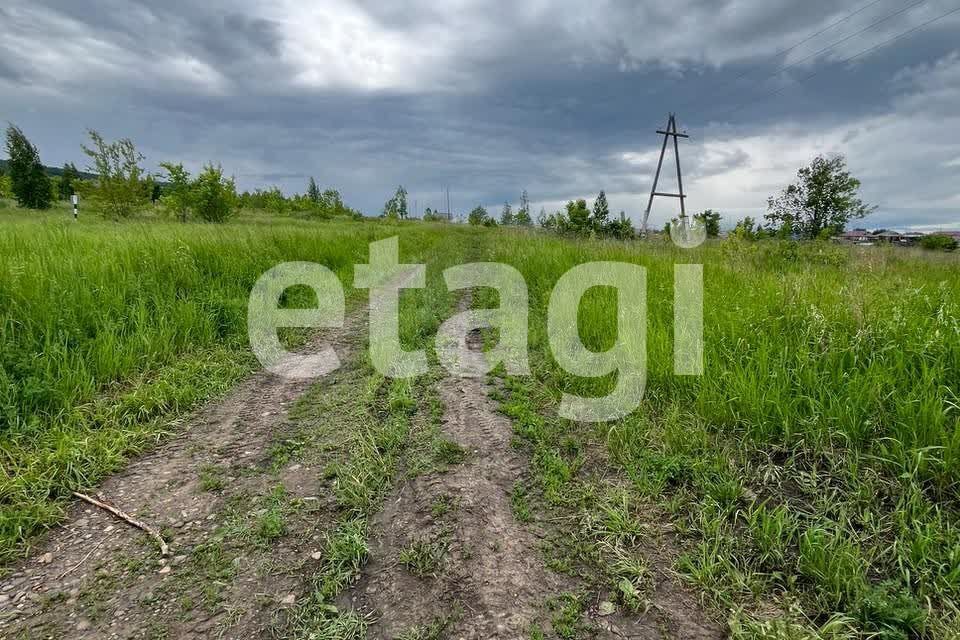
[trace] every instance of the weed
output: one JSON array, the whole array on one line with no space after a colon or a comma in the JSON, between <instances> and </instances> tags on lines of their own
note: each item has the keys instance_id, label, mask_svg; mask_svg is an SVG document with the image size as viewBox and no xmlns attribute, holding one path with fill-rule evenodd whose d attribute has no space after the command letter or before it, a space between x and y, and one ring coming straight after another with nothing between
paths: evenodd
<instances>
[{"instance_id":1,"label":"weed","mask_svg":"<svg viewBox=\"0 0 960 640\"><path fill-rule=\"evenodd\" d=\"M200 469L199 481L201 490L210 492L219 491L223 489L225 485L225 472L221 467L211 464L204 464Z\"/></svg>"},{"instance_id":2,"label":"weed","mask_svg":"<svg viewBox=\"0 0 960 640\"><path fill-rule=\"evenodd\" d=\"M417 540L400 550L398 561L412 573L420 578L431 576L435 577L443 561L447 548L446 542L442 540Z\"/></svg>"}]
</instances>

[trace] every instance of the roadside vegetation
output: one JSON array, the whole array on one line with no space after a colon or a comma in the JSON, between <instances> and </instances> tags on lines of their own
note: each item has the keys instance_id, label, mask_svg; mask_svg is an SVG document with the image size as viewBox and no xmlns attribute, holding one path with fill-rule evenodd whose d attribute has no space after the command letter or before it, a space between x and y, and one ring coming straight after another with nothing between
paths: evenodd
<instances>
[{"instance_id":1,"label":"roadside vegetation","mask_svg":"<svg viewBox=\"0 0 960 640\"><path fill-rule=\"evenodd\" d=\"M642 602L646 572L633 563L642 541L666 519L680 542L674 567L726 614L737 638L947 638L960 633L960 512L955 496L960 476L960 417L956 412L960 348L960 302L956 261L935 260L893 249L865 253L826 244L762 243L730 250L730 242L686 251L667 245L626 246L613 243L503 237L490 256L518 267L530 285L532 377L506 379L502 409L514 419L518 435L531 454L536 491L524 489L523 514L537 495L543 507L576 519L577 526L559 531L561 542L546 556L553 566L569 572L586 565L630 607ZM567 268L587 260L629 261L648 267L648 378L644 406L629 417L597 429L557 419L555 409L561 390L590 396L607 394L613 380L573 378L555 366L546 342L544 313L552 284ZM672 269L675 262L702 262L705 266L705 374L701 377L677 377L672 370ZM616 302L609 293L598 290L580 303L581 336L589 347L601 351L614 343Z\"/></svg>"}]
</instances>

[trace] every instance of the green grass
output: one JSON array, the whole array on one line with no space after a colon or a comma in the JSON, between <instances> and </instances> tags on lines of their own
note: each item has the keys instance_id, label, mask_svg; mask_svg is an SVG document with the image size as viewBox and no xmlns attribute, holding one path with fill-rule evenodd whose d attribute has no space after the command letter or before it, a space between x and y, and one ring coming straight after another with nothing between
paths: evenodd
<instances>
[{"instance_id":1,"label":"green grass","mask_svg":"<svg viewBox=\"0 0 960 640\"><path fill-rule=\"evenodd\" d=\"M446 540L433 540L421 539L412 542L401 550L398 557L398 562L414 575L422 578L431 576L436 577L442 565L447 548Z\"/></svg>"},{"instance_id":2,"label":"green grass","mask_svg":"<svg viewBox=\"0 0 960 640\"><path fill-rule=\"evenodd\" d=\"M548 508L565 509L581 516L578 547L555 557L581 558L599 552L607 579L611 563L638 532L588 492L589 479L596 473L625 480L632 500L643 502L648 523L667 516L682 535L678 569L727 614L739 637L941 638L960 633L960 513L955 495L960 477L960 419L956 391L960 386L960 283L958 260L885 249L867 252L826 245L712 243L689 252L668 245L581 241L504 234L489 257L518 267L530 285L532 378L506 378L502 405L533 458L531 467ZM648 267L647 386L643 406L628 417L596 429L555 418L560 392L602 396L611 389L612 378L588 379L566 375L551 358L543 317L553 282L572 265L591 260L629 261ZM672 371L673 266L677 262L703 262L705 275L705 376L677 377ZM594 350L608 348L615 338L615 301L601 289L583 299L579 311L581 339ZM603 454L585 468L581 448L599 444ZM642 578L620 595L642 605ZM593 534L589 523L605 517L612 519Z\"/></svg>"},{"instance_id":3,"label":"green grass","mask_svg":"<svg viewBox=\"0 0 960 640\"><path fill-rule=\"evenodd\" d=\"M0 248L0 562L22 552L32 535L62 518L64 499L72 490L87 489L177 427L172 420L208 398L225 392L255 365L246 345L246 306L251 285L267 269L283 261L304 260L322 263L339 276L350 300L361 300L367 291L352 289L353 264L367 262L369 241L400 233L403 260L430 254L445 239L432 227L355 222L319 223L286 219L243 218L226 225L182 224L149 220L119 224L88 218L75 225L59 213L44 213L4 212ZM288 307L316 304L313 293L294 288L285 296ZM436 327L416 325L417 331L429 332ZM447 242L447 253L457 251ZM418 317L430 311L419 308Z\"/></svg>"},{"instance_id":4,"label":"green grass","mask_svg":"<svg viewBox=\"0 0 960 640\"><path fill-rule=\"evenodd\" d=\"M80 224L4 211L0 259L0 559L21 552L30 536L57 520L70 489L89 487L176 427L172 419L233 384L253 367L245 345L247 292L259 273L283 260L323 262L350 284L353 264L366 262L368 241L399 233L404 260L428 262L428 287L402 296L401 335L406 347L426 347L453 304L439 277L442 266L478 259L511 263L525 276L530 296L530 378L505 377L496 393L531 461L529 474L510 496L518 520L538 519L539 511L565 511L569 536L547 555L555 569L592 575L628 611L647 607L649 570L638 550L647 523L669 521L678 535L676 568L725 616L736 638L940 638L960 634L960 337L960 263L956 257L880 248L870 250L814 244L712 242L696 250L680 250L668 244L575 240L549 235L443 226L244 219L222 226L152 222ZM613 376L591 379L568 375L555 364L546 337L545 311L554 282L573 265L598 260L628 261L648 268L647 381L644 403L631 415L601 427L571 423L555 416L561 392L601 396L612 388ZM419 381L386 381L365 370L354 407L358 429L338 436L349 453L326 466L341 515L317 586L316 612L360 570L366 518L378 507L397 474L429 472L462 461L465 452L439 436L435 370ZM681 377L673 374L673 264L702 262L705 276L705 376ZM581 338L591 349L604 350L616 340L615 303L609 288L595 288L578 308ZM343 625L334 637L360 637L364 621L342 614L313 630ZM306 452L305 442L295 437L270 453L276 467ZM263 522L261 541L272 539L280 522ZM480 289L475 304L496 304L492 291ZM302 292L290 291L288 305L310 304ZM205 474L201 488L219 490L215 474Z\"/></svg>"}]
</instances>

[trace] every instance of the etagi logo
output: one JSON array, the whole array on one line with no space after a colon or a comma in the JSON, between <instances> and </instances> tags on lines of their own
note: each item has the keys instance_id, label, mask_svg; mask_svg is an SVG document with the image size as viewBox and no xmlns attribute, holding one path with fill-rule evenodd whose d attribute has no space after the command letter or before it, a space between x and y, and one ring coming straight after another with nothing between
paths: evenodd
<instances>
[{"instance_id":1,"label":"etagi logo","mask_svg":"<svg viewBox=\"0 0 960 640\"><path fill-rule=\"evenodd\" d=\"M556 363L574 377L600 377L616 372L615 388L604 397L584 397L564 392L558 412L563 417L584 422L602 422L625 417L640 405L646 384L646 268L626 262L591 262L575 266L560 277L551 292L547 312L548 343ZM248 329L251 348L263 367L277 376L303 379L324 376L341 366L336 353L328 343L309 355L288 352L282 345L277 330L286 327L335 328L344 325L345 301L343 287L334 273L322 265L309 262L281 263L261 275L251 292L248 307ZM491 261L453 266L442 273L449 291L488 286L500 292L498 308L465 310L446 320L438 330L436 349L441 365L453 376L480 377L502 364L510 375L528 375L528 290L522 274L512 266ZM369 328L370 360L378 372L387 377L414 377L428 372L428 359L424 350L404 351L399 340L399 290L426 287L425 264L399 264L398 236L370 244L370 264L355 265L355 287L369 289ZM674 269L674 372L679 375L703 375L703 264L675 264ZM603 352L590 351L581 341L577 325L580 302L587 290L601 285L617 291L617 338L614 346ZM701 223L683 220L671 226L671 240L678 246L690 249L701 244L707 235ZM320 304L315 309L286 309L278 307L285 290L298 284L312 288ZM489 350L478 354L467 347L467 336L475 329L497 329L500 341Z\"/></svg>"}]
</instances>

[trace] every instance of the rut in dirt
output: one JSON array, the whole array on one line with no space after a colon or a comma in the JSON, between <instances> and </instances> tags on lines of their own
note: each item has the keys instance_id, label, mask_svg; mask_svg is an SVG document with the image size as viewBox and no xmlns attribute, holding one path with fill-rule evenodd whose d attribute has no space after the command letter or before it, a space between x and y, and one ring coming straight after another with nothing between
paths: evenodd
<instances>
[{"instance_id":1,"label":"rut in dirt","mask_svg":"<svg viewBox=\"0 0 960 640\"><path fill-rule=\"evenodd\" d=\"M282 451L296 424L287 416L291 406L319 381L314 378L288 378L261 371L250 376L225 397L185 418L175 436L104 481L95 492L108 502L160 529L170 545L171 556L163 559L145 534L103 511L81 502L71 505L64 523L44 535L27 559L17 562L0 581L0 638L236 638L271 637L284 608L292 605L315 561L311 557L322 544L329 495L318 486L321 469L290 462ZM258 518L295 501L304 507L290 534L277 538L270 548L234 553L219 543L215 533L241 517ZM318 332L299 351L313 354L330 344L346 366L321 383L332 384L358 362L368 316L366 307L348 313L341 329ZM409 281L411 273L398 274L396 282Z\"/></svg>"},{"instance_id":2,"label":"rut in dirt","mask_svg":"<svg viewBox=\"0 0 960 640\"><path fill-rule=\"evenodd\" d=\"M551 634L549 605L560 595L583 587L576 579L547 570L539 547L547 532L534 525L520 523L514 514L511 496L515 485L528 470L529 460L511 444L514 430L509 419L497 411L497 403L488 396L489 388L483 377L450 376L439 384L443 407L442 434L465 450L465 460L445 471L408 480L390 497L372 521L369 559L358 583L340 597L339 607L356 611L371 621L366 637L385 640L401 637L435 637L484 640L529 638L535 628ZM593 637L612 638L717 640L723 636L686 591L663 572L656 599L649 614L632 619L617 613L600 616L595 607L585 612ZM480 334L461 325L453 334L467 337L458 350L469 371L484 370ZM469 296L459 303L460 312L469 306Z\"/></svg>"}]
</instances>

